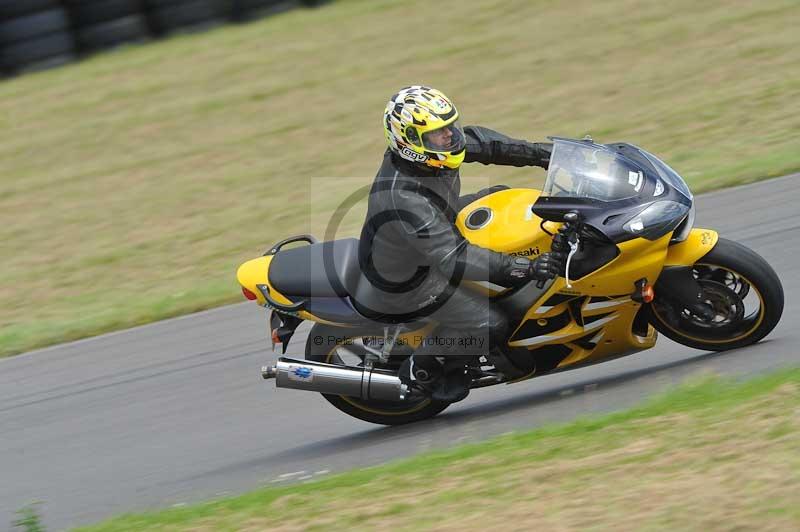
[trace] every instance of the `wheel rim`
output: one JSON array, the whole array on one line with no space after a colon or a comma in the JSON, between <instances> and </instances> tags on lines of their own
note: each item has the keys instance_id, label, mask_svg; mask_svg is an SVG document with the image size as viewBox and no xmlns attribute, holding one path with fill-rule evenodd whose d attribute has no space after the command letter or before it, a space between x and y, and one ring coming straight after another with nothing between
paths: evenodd
<instances>
[{"instance_id":1,"label":"wheel rim","mask_svg":"<svg viewBox=\"0 0 800 532\"><path fill-rule=\"evenodd\" d=\"M651 307L659 321L676 334L694 341L711 344L723 344L739 341L750 335L761 325L766 310L763 297L757 287L743 275L728 267L705 263L698 263L692 267L693 275L703 290L703 302L713 310L713 317L701 317L684 308L676 307L668 301L655 300Z\"/></svg>"},{"instance_id":2,"label":"wheel rim","mask_svg":"<svg viewBox=\"0 0 800 532\"><path fill-rule=\"evenodd\" d=\"M339 397L344 401L361 410L374 414L389 416L398 416L412 414L421 410L431 404L430 398L410 399L402 403L372 400L367 402L354 397L340 395ZM325 358L326 363L347 365L359 367L363 366L363 356L365 352L362 338L348 338L345 346L335 345L327 354ZM398 369L393 367L390 359L390 365L385 369Z\"/></svg>"}]
</instances>

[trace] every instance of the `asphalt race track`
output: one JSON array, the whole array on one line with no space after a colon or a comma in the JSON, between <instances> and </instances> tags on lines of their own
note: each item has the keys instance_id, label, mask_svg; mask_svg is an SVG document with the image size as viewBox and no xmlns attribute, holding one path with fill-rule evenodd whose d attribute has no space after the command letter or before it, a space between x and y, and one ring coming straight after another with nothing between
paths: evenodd
<instances>
[{"instance_id":1,"label":"asphalt race track","mask_svg":"<svg viewBox=\"0 0 800 532\"><path fill-rule=\"evenodd\" d=\"M11 523L15 511L36 500L50 530L90 523L119 513L178 505L237 493L260 486L307 480L352 468L377 464L398 457L586 414L623 409L691 375L706 372L743 376L756 374L783 366L799 365L800 308L793 296L800 291L800 178L800 174L698 197L697 227L710 227L755 249L771 263L783 280L787 300L783 320L764 343L718 355L684 348L662 337L655 349L609 363L517 384L478 390L434 420L411 426L385 428L350 419L313 393L277 389L260 378L260 366L275 358L266 341L265 311L249 302L0 360L0 528ZM289 353L301 353L307 330L305 326L294 338Z\"/></svg>"}]
</instances>

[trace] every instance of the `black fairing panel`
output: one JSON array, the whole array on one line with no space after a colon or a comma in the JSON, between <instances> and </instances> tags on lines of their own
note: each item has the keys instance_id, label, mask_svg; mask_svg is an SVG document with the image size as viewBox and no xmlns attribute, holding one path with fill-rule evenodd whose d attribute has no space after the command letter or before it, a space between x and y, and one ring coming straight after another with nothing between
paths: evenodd
<instances>
[{"instance_id":1,"label":"black fairing panel","mask_svg":"<svg viewBox=\"0 0 800 532\"><path fill-rule=\"evenodd\" d=\"M604 202L599 200L551 197L540 197L532 209L535 214L543 219L563 223L565 214L572 211L579 211L583 223L590 226L600 232L610 241L617 244L642 236L628 232L623 229L624 224L655 202L651 201L643 203L641 198L632 198L621 200ZM659 201L666 198L660 196Z\"/></svg>"},{"instance_id":2,"label":"black fairing panel","mask_svg":"<svg viewBox=\"0 0 800 532\"><path fill-rule=\"evenodd\" d=\"M641 170L646 177L646 182L638 196L617 200L604 201L600 199L551 196L540 196L532 208L533 212L542 219L557 222L563 222L565 214L572 211L580 213L583 223L590 226L600 232L611 242L615 244L642 237L624 230L623 226L638 214L654 203L662 201L671 201L692 207L693 201L684 195L659 176L658 171L636 146L625 143L610 143L602 146L613 151L626 158ZM665 189L656 197L656 185L659 181ZM676 227L682 220L678 220L675 223Z\"/></svg>"},{"instance_id":3,"label":"black fairing panel","mask_svg":"<svg viewBox=\"0 0 800 532\"><path fill-rule=\"evenodd\" d=\"M686 217L676 228L673 234L673 238L671 239L670 244L674 244L682 242L686 240L694 227L695 215L695 207L693 204L690 210Z\"/></svg>"},{"instance_id":4,"label":"black fairing panel","mask_svg":"<svg viewBox=\"0 0 800 532\"><path fill-rule=\"evenodd\" d=\"M581 247L574 257L571 265L570 274L571 279L578 280L590 274L614 260L619 254L619 248L612 243L603 242L593 239L584 238L581 242Z\"/></svg>"}]
</instances>

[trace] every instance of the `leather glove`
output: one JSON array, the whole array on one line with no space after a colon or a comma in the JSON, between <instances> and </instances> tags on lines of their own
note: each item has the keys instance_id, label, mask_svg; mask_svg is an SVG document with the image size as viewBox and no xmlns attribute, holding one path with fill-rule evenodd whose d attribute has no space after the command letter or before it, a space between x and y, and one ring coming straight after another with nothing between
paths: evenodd
<instances>
[{"instance_id":1,"label":"leather glove","mask_svg":"<svg viewBox=\"0 0 800 532\"><path fill-rule=\"evenodd\" d=\"M506 277L513 281L544 280L549 280L554 278L560 274L564 268L564 257L563 253L557 252L549 252L543 254L533 261L523 257L515 257L511 260L506 269Z\"/></svg>"},{"instance_id":2,"label":"leather glove","mask_svg":"<svg viewBox=\"0 0 800 532\"><path fill-rule=\"evenodd\" d=\"M533 261L531 268L530 277L539 280L549 280L554 278L563 273L565 266L565 254L557 252L548 252L543 254Z\"/></svg>"}]
</instances>

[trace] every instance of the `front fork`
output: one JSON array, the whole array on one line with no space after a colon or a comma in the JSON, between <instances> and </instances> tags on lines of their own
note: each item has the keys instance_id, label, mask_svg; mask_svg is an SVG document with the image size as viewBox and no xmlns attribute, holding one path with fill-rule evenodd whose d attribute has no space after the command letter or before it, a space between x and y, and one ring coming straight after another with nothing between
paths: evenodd
<instances>
[{"instance_id":1,"label":"front fork","mask_svg":"<svg viewBox=\"0 0 800 532\"><path fill-rule=\"evenodd\" d=\"M701 318L708 320L713 319L715 314L713 309L705 303L702 287L694 277L693 266L713 249L719 238L718 233L712 229L693 228L684 240L669 247L664 267L656 283L656 297L672 301Z\"/></svg>"},{"instance_id":2,"label":"front fork","mask_svg":"<svg viewBox=\"0 0 800 532\"><path fill-rule=\"evenodd\" d=\"M715 311L704 301L702 286L696 281L691 266L667 266L662 271L656 284L656 291L657 297L662 297L676 303L702 319L709 320L714 319Z\"/></svg>"}]
</instances>

